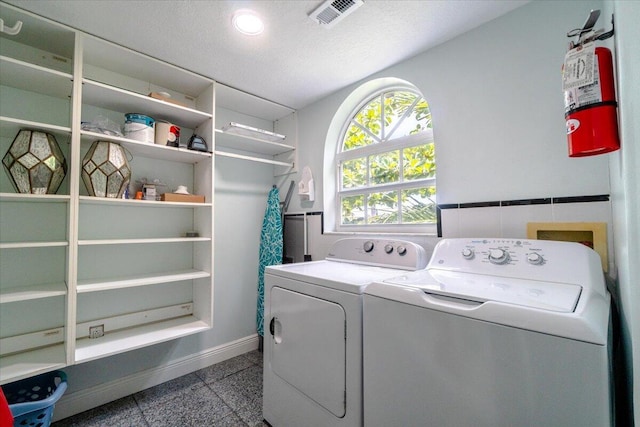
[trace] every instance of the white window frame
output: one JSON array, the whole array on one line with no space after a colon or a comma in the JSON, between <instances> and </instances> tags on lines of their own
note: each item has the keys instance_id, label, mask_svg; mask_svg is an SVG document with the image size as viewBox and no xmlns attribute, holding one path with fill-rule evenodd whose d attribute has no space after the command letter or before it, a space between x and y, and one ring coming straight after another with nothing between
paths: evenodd
<instances>
[{"instance_id":1,"label":"white window frame","mask_svg":"<svg viewBox=\"0 0 640 427\"><path fill-rule=\"evenodd\" d=\"M423 96L416 88L405 85L399 86L388 86L372 91L358 103L343 122L337 143L333 166L335 173L335 201L334 206L335 230L339 232L360 233L418 233L437 234L437 222L425 224L406 223L392 224L342 224L342 210L341 197L352 195L365 195L386 191L394 191L428 187L436 185L436 177L407 181L403 181L403 155L399 156L399 168L400 178L399 182L387 184L368 184L356 188L342 189L341 162L347 160L368 157L373 154L385 153L426 144L434 142L433 129L428 129L416 134L401 137L379 143L344 151L342 149L344 138L356 114L378 96L391 91L406 91L414 93L419 96ZM402 213L402 199L398 198L398 211ZM368 214L367 205L364 206L365 222ZM401 125L400 120L395 126Z\"/></svg>"}]
</instances>

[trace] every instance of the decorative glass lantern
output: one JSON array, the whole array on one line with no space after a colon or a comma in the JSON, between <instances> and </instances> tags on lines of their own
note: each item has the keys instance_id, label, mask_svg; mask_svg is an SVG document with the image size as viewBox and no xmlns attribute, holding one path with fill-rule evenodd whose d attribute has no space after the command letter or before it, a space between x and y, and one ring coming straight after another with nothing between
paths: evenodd
<instances>
[{"instance_id":1,"label":"decorative glass lantern","mask_svg":"<svg viewBox=\"0 0 640 427\"><path fill-rule=\"evenodd\" d=\"M66 160L54 136L45 132L28 130L19 131L2 161L4 167L17 193L45 194L55 194L63 180L67 172Z\"/></svg>"},{"instance_id":2,"label":"decorative glass lantern","mask_svg":"<svg viewBox=\"0 0 640 427\"><path fill-rule=\"evenodd\" d=\"M98 197L121 198L130 181L131 175L131 171L124 148L118 143L107 141L95 141L90 148L84 157L82 167L82 178L89 194Z\"/></svg>"}]
</instances>

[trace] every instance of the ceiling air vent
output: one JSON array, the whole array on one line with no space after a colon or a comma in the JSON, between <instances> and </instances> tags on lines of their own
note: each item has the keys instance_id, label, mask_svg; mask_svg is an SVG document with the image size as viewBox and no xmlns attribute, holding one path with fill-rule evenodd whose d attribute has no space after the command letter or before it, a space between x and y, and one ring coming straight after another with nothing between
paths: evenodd
<instances>
[{"instance_id":1,"label":"ceiling air vent","mask_svg":"<svg viewBox=\"0 0 640 427\"><path fill-rule=\"evenodd\" d=\"M336 24L363 4L363 0L327 0L310 14L309 17L325 28L329 28Z\"/></svg>"}]
</instances>

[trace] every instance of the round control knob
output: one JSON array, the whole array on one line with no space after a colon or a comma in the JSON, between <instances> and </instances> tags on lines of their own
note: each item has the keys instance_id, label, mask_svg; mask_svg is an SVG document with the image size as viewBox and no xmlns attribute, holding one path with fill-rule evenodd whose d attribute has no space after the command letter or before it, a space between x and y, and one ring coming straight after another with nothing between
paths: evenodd
<instances>
[{"instance_id":1,"label":"round control knob","mask_svg":"<svg viewBox=\"0 0 640 427\"><path fill-rule=\"evenodd\" d=\"M544 260L544 259L540 254L535 252L532 252L527 255L527 262L530 264L535 265L539 265L543 264Z\"/></svg>"},{"instance_id":2,"label":"round control knob","mask_svg":"<svg viewBox=\"0 0 640 427\"><path fill-rule=\"evenodd\" d=\"M464 259L470 260L474 258L474 252L472 249L466 248L462 250L462 255Z\"/></svg>"},{"instance_id":3,"label":"round control knob","mask_svg":"<svg viewBox=\"0 0 640 427\"><path fill-rule=\"evenodd\" d=\"M374 248L374 243L371 241L366 241L363 246L364 251L368 253L369 252L371 252Z\"/></svg>"},{"instance_id":4,"label":"round control knob","mask_svg":"<svg viewBox=\"0 0 640 427\"><path fill-rule=\"evenodd\" d=\"M491 249L489 253L489 260L491 263L500 265L508 262L510 258L508 252L502 249Z\"/></svg>"},{"instance_id":5,"label":"round control knob","mask_svg":"<svg viewBox=\"0 0 640 427\"><path fill-rule=\"evenodd\" d=\"M391 244L386 244L384 248L384 250L387 254L391 254L392 253L394 248L393 247Z\"/></svg>"},{"instance_id":6,"label":"round control knob","mask_svg":"<svg viewBox=\"0 0 640 427\"><path fill-rule=\"evenodd\" d=\"M401 245L397 247L397 251L399 255L403 256L406 255L407 251L407 248L404 246Z\"/></svg>"}]
</instances>

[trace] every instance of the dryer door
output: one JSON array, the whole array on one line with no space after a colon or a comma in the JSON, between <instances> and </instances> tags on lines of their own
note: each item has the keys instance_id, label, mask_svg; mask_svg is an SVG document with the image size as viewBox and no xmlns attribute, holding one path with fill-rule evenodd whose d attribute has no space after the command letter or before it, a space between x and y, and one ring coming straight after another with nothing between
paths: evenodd
<instances>
[{"instance_id":1,"label":"dryer door","mask_svg":"<svg viewBox=\"0 0 640 427\"><path fill-rule=\"evenodd\" d=\"M338 417L345 416L345 377L346 373L345 324L345 313L343 308L338 304L300 293L277 287L271 289L272 340L273 339L271 364L274 373L311 399Z\"/></svg>"}]
</instances>

